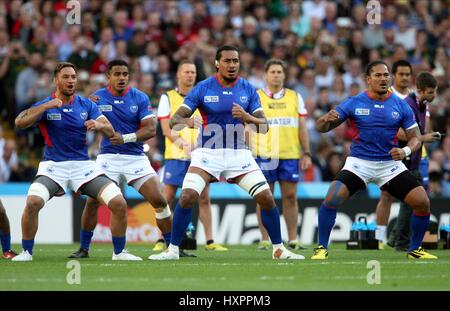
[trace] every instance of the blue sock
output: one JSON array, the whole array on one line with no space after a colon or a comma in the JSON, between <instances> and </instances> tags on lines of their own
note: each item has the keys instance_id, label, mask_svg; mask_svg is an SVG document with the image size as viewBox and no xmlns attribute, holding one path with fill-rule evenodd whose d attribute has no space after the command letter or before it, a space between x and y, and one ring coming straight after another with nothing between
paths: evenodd
<instances>
[{"instance_id":1,"label":"blue sock","mask_svg":"<svg viewBox=\"0 0 450 311\"><path fill-rule=\"evenodd\" d=\"M114 248L114 252L116 255L122 252L125 246L126 241L126 237L124 236L122 237L112 237L113 246Z\"/></svg>"},{"instance_id":2,"label":"blue sock","mask_svg":"<svg viewBox=\"0 0 450 311\"><path fill-rule=\"evenodd\" d=\"M165 242L167 246L170 244L171 238L171 230L170 232L164 233L163 232L163 237Z\"/></svg>"},{"instance_id":3,"label":"blue sock","mask_svg":"<svg viewBox=\"0 0 450 311\"><path fill-rule=\"evenodd\" d=\"M318 217L318 236L319 242L318 244L328 248L329 238L332 229L335 223L336 216L337 212L336 208L328 207L323 203L322 203L319 210Z\"/></svg>"},{"instance_id":4,"label":"blue sock","mask_svg":"<svg viewBox=\"0 0 450 311\"><path fill-rule=\"evenodd\" d=\"M179 246L186 230L191 220L192 216L192 208L183 208L177 203L174 211L172 225L172 229L171 244Z\"/></svg>"},{"instance_id":5,"label":"blue sock","mask_svg":"<svg viewBox=\"0 0 450 311\"><path fill-rule=\"evenodd\" d=\"M22 239L22 247L24 251L28 251L31 256L33 254L34 240L35 239L30 240L26 240Z\"/></svg>"},{"instance_id":6,"label":"blue sock","mask_svg":"<svg viewBox=\"0 0 450 311\"><path fill-rule=\"evenodd\" d=\"M7 235L5 234L0 230L0 240L3 252L11 250L11 238L10 234Z\"/></svg>"},{"instance_id":7,"label":"blue sock","mask_svg":"<svg viewBox=\"0 0 450 311\"><path fill-rule=\"evenodd\" d=\"M430 215L422 215L420 216L413 213L411 216L411 226L412 232L410 241L410 245L409 252L410 252L417 249L421 246L425 232L428 228L430 217Z\"/></svg>"},{"instance_id":8,"label":"blue sock","mask_svg":"<svg viewBox=\"0 0 450 311\"><path fill-rule=\"evenodd\" d=\"M261 209L261 219L264 226L268 233L271 240L272 244L281 244L282 242L281 236L280 221L280 216L279 211L277 207L275 207L268 211L264 210Z\"/></svg>"},{"instance_id":9,"label":"blue sock","mask_svg":"<svg viewBox=\"0 0 450 311\"><path fill-rule=\"evenodd\" d=\"M88 251L89 251L91 240L93 235L93 231L80 230L80 248L84 249Z\"/></svg>"}]
</instances>

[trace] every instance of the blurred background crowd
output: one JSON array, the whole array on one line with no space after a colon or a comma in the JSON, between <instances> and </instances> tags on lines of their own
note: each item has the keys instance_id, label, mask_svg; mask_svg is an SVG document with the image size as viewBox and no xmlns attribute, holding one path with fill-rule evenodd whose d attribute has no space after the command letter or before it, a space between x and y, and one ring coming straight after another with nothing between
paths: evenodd
<instances>
[{"instance_id":1,"label":"blurred background crowd","mask_svg":"<svg viewBox=\"0 0 450 311\"><path fill-rule=\"evenodd\" d=\"M197 80L200 81L215 73L214 58L217 47L224 44L237 45L241 50L241 75L258 88L265 86L263 64L271 56L287 61L286 85L302 95L308 111L307 123L314 157L314 166L302 175L302 181L330 181L339 170L348 154L353 130L344 124L328 134L319 134L314 127L315 120L347 97L357 94L365 88L364 66L372 60L381 59L390 65L397 60L406 59L412 64L414 75L423 70L431 71L438 81L438 96L429 106L432 130L448 134L441 142L429 145L431 194L435 196L446 195L445 182L450 182L450 87L450 31L449 0L381 0L381 24L367 23L367 1L357 0L201 0L180 0L176 1L156 0L79 0L81 11L81 24L67 24L67 1L31 0L0 0L0 182L15 181L31 181L41 158L44 142L37 127L22 131L15 131L13 127L14 118L19 112L53 92L52 73L57 61L73 62L79 69L78 94L86 96L106 84L105 72L110 59L122 59L128 61L131 68L131 84L148 94L156 114L160 94L176 86L175 72L178 61L187 58L193 60L197 66ZM160 132L151 142L150 160L157 170L163 165L164 140ZM87 137L93 157L98 152L94 137Z\"/></svg>"}]
</instances>

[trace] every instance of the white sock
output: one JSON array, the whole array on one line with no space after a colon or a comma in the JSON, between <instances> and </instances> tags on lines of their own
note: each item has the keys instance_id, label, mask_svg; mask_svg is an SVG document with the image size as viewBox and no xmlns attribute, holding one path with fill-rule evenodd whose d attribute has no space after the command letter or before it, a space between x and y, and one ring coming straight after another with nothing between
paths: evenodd
<instances>
[{"instance_id":1,"label":"white sock","mask_svg":"<svg viewBox=\"0 0 450 311\"><path fill-rule=\"evenodd\" d=\"M377 225L377 228L375 234L376 239L380 241L385 241L385 235L387 226L385 225Z\"/></svg>"},{"instance_id":2,"label":"white sock","mask_svg":"<svg viewBox=\"0 0 450 311\"><path fill-rule=\"evenodd\" d=\"M176 254L179 254L179 246L173 245L174 244L169 244L168 249L170 251Z\"/></svg>"}]
</instances>

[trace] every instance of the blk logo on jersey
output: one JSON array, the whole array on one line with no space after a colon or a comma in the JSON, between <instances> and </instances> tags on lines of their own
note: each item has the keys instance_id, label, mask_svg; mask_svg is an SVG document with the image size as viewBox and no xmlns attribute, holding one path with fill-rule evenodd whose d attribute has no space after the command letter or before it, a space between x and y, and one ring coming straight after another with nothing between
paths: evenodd
<instances>
[{"instance_id":1,"label":"blk logo on jersey","mask_svg":"<svg viewBox=\"0 0 450 311\"><path fill-rule=\"evenodd\" d=\"M73 108L63 108L63 112L73 112Z\"/></svg>"},{"instance_id":2,"label":"blk logo on jersey","mask_svg":"<svg viewBox=\"0 0 450 311\"><path fill-rule=\"evenodd\" d=\"M88 116L88 113L86 112L82 112L81 111L80 116L83 120L86 120Z\"/></svg>"},{"instance_id":3,"label":"blk logo on jersey","mask_svg":"<svg viewBox=\"0 0 450 311\"><path fill-rule=\"evenodd\" d=\"M59 113L48 113L47 116L47 120L61 120L61 114Z\"/></svg>"},{"instance_id":4,"label":"blk logo on jersey","mask_svg":"<svg viewBox=\"0 0 450 311\"><path fill-rule=\"evenodd\" d=\"M124 101L122 100L114 100L114 104L124 104Z\"/></svg>"},{"instance_id":5,"label":"blk logo on jersey","mask_svg":"<svg viewBox=\"0 0 450 311\"><path fill-rule=\"evenodd\" d=\"M358 108L356 108L355 113L357 115L370 115L370 109Z\"/></svg>"},{"instance_id":6,"label":"blk logo on jersey","mask_svg":"<svg viewBox=\"0 0 450 311\"><path fill-rule=\"evenodd\" d=\"M394 119L398 119L399 117L399 113L395 111L392 112L392 116Z\"/></svg>"},{"instance_id":7,"label":"blk logo on jersey","mask_svg":"<svg viewBox=\"0 0 450 311\"><path fill-rule=\"evenodd\" d=\"M219 97L217 96L204 96L204 101L205 103L214 102L219 102Z\"/></svg>"}]
</instances>

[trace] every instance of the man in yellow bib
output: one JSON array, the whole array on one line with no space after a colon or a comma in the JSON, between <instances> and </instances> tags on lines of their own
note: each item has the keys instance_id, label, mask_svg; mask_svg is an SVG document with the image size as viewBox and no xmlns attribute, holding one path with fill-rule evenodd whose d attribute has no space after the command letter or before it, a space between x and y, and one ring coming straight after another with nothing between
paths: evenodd
<instances>
[{"instance_id":1,"label":"man in yellow bib","mask_svg":"<svg viewBox=\"0 0 450 311\"><path fill-rule=\"evenodd\" d=\"M163 134L165 137L165 163L163 175L164 193L169 205L173 202L178 188L182 186L184 178L190 165L190 155L194 148L197 137L199 133L198 129L184 128L181 132L172 131L169 126L170 118L178 109L183 104L184 98L191 90L195 84L196 76L196 66L192 61L184 60L179 63L177 71L177 88L169 91L161 96L158 109L158 119L160 120ZM209 186L207 186L200 195L199 202L199 217L204 227L206 242L205 249L216 251L227 251L228 249L218 243L214 243L212 231L212 225L211 204L209 196ZM161 251L167 247L162 239L155 246L154 251ZM201 120L201 116L198 110L193 114L193 118Z\"/></svg>"},{"instance_id":2,"label":"man in yellow bib","mask_svg":"<svg viewBox=\"0 0 450 311\"><path fill-rule=\"evenodd\" d=\"M308 169L312 165L309 138L305 122L305 118L307 114L302 96L291 89L284 88L286 65L281 59L269 59L265 65L265 77L268 85L263 89L258 90L261 104L269 125L269 132L265 135L252 133L250 144L252 151L273 192L276 180L280 184L282 200L283 215L287 226L288 236L288 246L292 249L305 249L297 239L298 219L297 184L299 180L299 165L302 170ZM259 206L257 204L257 215L259 227L262 237L258 249L269 249L270 245L268 233L262 225Z\"/></svg>"}]
</instances>

